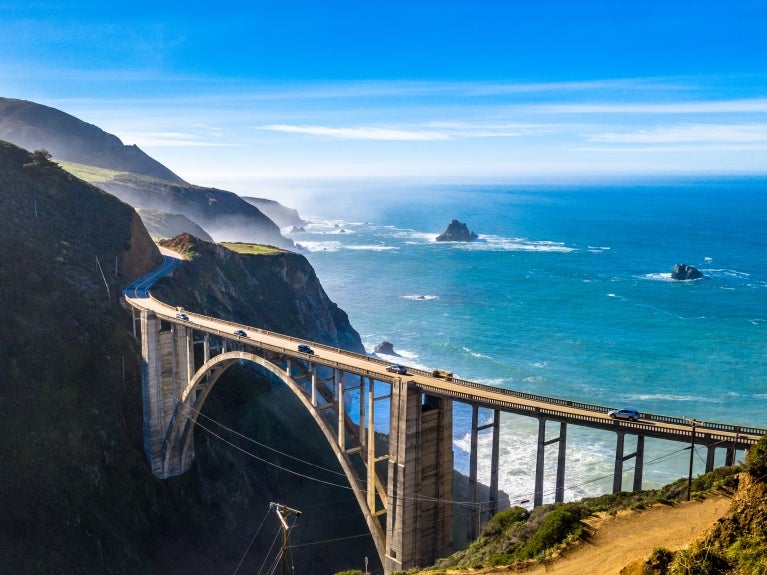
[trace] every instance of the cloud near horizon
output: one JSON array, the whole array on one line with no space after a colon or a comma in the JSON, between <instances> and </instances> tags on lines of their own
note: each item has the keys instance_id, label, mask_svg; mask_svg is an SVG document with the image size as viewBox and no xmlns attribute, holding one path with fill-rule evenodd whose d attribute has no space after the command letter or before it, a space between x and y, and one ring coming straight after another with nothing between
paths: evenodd
<instances>
[{"instance_id":1,"label":"cloud near horizon","mask_svg":"<svg viewBox=\"0 0 767 575\"><path fill-rule=\"evenodd\" d=\"M314 125L293 125L278 124L274 125L259 126L258 129L279 132L321 136L339 139L396 141L435 141L452 139L450 135L441 132L426 130L406 130L366 126L347 128L338 128Z\"/></svg>"}]
</instances>

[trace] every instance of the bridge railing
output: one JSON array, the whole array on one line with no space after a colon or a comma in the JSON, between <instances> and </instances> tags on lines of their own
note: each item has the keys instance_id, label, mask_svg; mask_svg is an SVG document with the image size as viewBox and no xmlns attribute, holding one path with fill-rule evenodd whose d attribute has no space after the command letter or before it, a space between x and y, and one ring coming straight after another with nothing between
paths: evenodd
<instances>
[{"instance_id":1,"label":"bridge railing","mask_svg":"<svg viewBox=\"0 0 767 575\"><path fill-rule=\"evenodd\" d=\"M447 381L459 386L550 405L574 408L585 411L605 414L615 408L542 395L479 383L451 376ZM248 334L255 333L282 338L299 344L303 343L310 344L313 348L342 354L369 362L378 366L385 366L391 363L372 356L360 354L291 336L195 313L196 317L220 323L231 327L231 332L213 329L209 330L219 336L234 340L240 339L232 333L237 329L246 329ZM695 421L697 430L717 431L746 436L760 436L767 435L767 429L755 427L734 425L720 422ZM641 426L643 422L656 422L680 426L679 435L689 436L692 425L692 419L641 412L641 422L634 423L633 427ZM558 417L572 417L572 413L566 413L553 409L549 410L523 404L504 401L498 401L499 405L512 405L515 410L532 412L543 415L547 414ZM325 365L351 372L360 372L359 368L355 368L339 362L316 360ZM258 342L258 346L280 353L294 353L298 350ZM408 367L408 373L437 379L432 371ZM470 393L451 392L453 396L461 396L467 403L478 403L480 399ZM365 371L362 375L382 381L380 371ZM153 297L150 292L149 297L160 305L174 309ZM589 415L579 415L580 421L589 421ZM435 386L431 388L444 394L445 388ZM171 312L165 317L171 321L177 320ZM492 399L482 398L483 403L492 403ZM602 418L593 418L594 422L604 423ZM398 376L392 373L391 380ZM429 385L421 385L425 390Z\"/></svg>"}]
</instances>

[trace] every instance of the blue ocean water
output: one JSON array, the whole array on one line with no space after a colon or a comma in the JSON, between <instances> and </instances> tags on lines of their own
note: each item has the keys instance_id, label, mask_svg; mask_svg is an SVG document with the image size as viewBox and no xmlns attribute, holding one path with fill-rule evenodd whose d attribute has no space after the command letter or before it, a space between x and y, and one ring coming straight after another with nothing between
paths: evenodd
<instances>
[{"instance_id":1,"label":"blue ocean water","mask_svg":"<svg viewBox=\"0 0 767 575\"><path fill-rule=\"evenodd\" d=\"M767 428L767 181L763 179L721 179L570 186L352 186L320 192L304 216L312 221L305 232L290 236L304 248L330 298L346 311L369 352L383 340L391 342L404 363L420 367L449 369L462 378L493 385L616 407L631 405L643 411ZM568 435L567 499L607 492L611 489L615 435L569 427ZM501 429L502 472L499 485L515 502L529 499L532 493L537 421L504 413ZM686 475L690 452L678 443L647 441L644 487L654 487ZM454 433L455 467L468 471L469 411L456 406ZM435 242L453 218L465 223L481 237L471 244ZM681 282L669 279L675 262L691 264L704 272L704 279ZM704 470L705 450L696 451L695 472ZM553 500L553 471L547 474L547 488ZM489 454L489 436L483 435L480 448ZM555 453L546 456L553 466Z\"/></svg>"}]
</instances>

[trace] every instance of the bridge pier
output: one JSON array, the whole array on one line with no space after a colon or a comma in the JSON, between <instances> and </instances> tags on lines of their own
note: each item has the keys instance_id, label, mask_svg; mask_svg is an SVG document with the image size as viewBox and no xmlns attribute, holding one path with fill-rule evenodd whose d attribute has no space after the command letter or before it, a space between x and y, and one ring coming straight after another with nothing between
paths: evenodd
<instances>
[{"instance_id":1,"label":"bridge pier","mask_svg":"<svg viewBox=\"0 0 767 575\"><path fill-rule=\"evenodd\" d=\"M613 484L613 494L622 491L623 462L635 457L635 464L632 489L634 491L639 491L642 487L643 472L644 442L645 438L641 435L637 435L636 450L632 454L624 455L625 432L618 431L617 436Z\"/></svg>"},{"instance_id":2,"label":"bridge pier","mask_svg":"<svg viewBox=\"0 0 767 575\"><path fill-rule=\"evenodd\" d=\"M187 469L180 469L180 462L176 462L172 469L167 469L164 463L166 454L166 434L170 426L176 405L185 389L191 375L194 371L191 330L180 324L171 324L170 330L162 330L162 322L153 311L142 310L141 316L143 421L144 429L144 449L154 476L165 478L182 473Z\"/></svg>"},{"instance_id":3,"label":"bridge pier","mask_svg":"<svg viewBox=\"0 0 767 575\"><path fill-rule=\"evenodd\" d=\"M564 421L560 422L560 433L558 437L546 441L546 426L547 420L542 417L538 418L539 426L537 449L536 468L534 494L534 508L543 505L543 484L545 457L545 447L552 444L557 443L558 445L557 468L555 490L555 502L562 502L564 499L564 489L566 457L566 447L567 425Z\"/></svg>"},{"instance_id":4,"label":"bridge pier","mask_svg":"<svg viewBox=\"0 0 767 575\"><path fill-rule=\"evenodd\" d=\"M478 536L484 516L482 506L478 499L478 482L477 478L478 456L478 438L479 432L488 429L492 429L491 468L489 499L489 506L485 511L490 517L498 513L498 484L500 425L500 410L493 410L493 421L480 427L479 422L479 406L472 404L471 444L470 450L469 489L472 499L472 507L477 508L477 513L471 512L468 521L467 538L472 541Z\"/></svg>"},{"instance_id":5,"label":"bridge pier","mask_svg":"<svg viewBox=\"0 0 767 575\"><path fill-rule=\"evenodd\" d=\"M423 396L414 383L397 379L391 387L389 454L387 495L388 500L384 570L389 573L430 565L447 554L452 546L452 488L453 466L452 443L452 400L425 395Z\"/></svg>"}]
</instances>

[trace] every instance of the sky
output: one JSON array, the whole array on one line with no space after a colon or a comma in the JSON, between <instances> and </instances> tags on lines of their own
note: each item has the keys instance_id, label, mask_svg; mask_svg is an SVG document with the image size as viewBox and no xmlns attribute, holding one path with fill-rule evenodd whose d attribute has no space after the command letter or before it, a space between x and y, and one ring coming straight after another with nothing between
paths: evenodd
<instances>
[{"instance_id":1,"label":"sky","mask_svg":"<svg viewBox=\"0 0 767 575\"><path fill-rule=\"evenodd\" d=\"M767 0L628 1L612 0L270 1L165 2L0 0L0 96L30 100L60 109L118 136L126 144L135 144L188 181L251 195L272 186L367 179L437 182L511 182L655 176L748 175L767 173Z\"/></svg>"}]
</instances>

